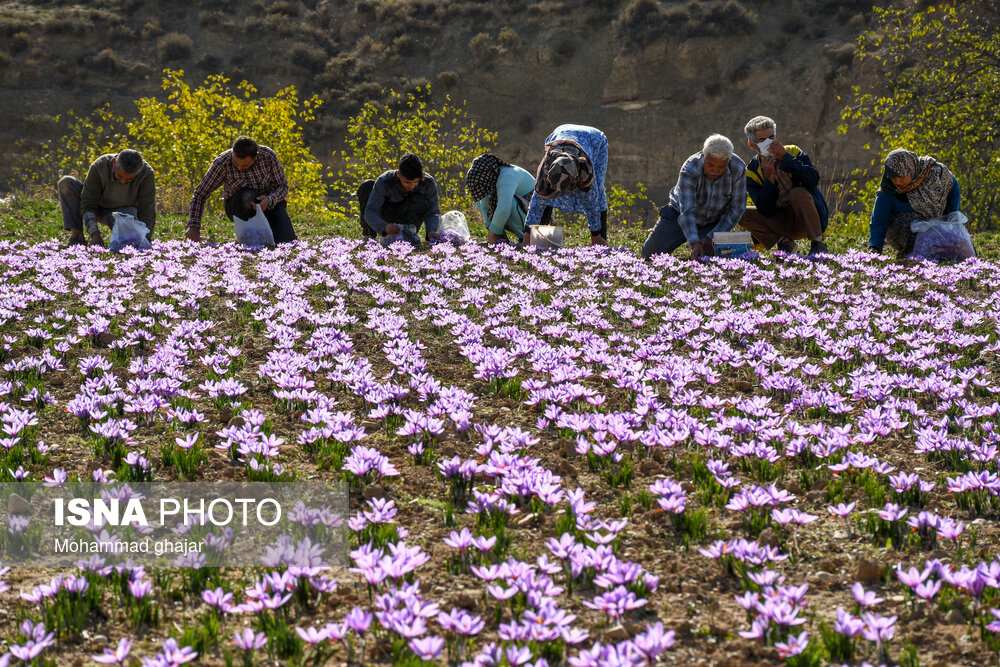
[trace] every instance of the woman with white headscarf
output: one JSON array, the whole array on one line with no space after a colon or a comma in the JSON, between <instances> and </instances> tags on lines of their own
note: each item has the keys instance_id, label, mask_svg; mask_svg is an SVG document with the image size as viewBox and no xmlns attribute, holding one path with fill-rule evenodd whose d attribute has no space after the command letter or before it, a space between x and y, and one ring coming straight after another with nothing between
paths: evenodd
<instances>
[{"instance_id":1,"label":"woman with white headscarf","mask_svg":"<svg viewBox=\"0 0 1000 667\"><path fill-rule=\"evenodd\" d=\"M869 251L880 253L886 243L897 250L900 256L906 256L913 252L916 235L910 230L912 221L936 218L960 210L961 199L959 183L948 168L931 156L917 156L914 152L903 149L895 149L888 154L884 162L884 169L870 220Z\"/></svg>"}]
</instances>

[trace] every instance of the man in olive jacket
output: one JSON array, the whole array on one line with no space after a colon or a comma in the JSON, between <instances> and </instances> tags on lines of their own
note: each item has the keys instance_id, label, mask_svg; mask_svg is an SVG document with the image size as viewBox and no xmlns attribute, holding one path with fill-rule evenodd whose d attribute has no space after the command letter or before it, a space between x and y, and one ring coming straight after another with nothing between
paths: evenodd
<instances>
[{"instance_id":1,"label":"man in olive jacket","mask_svg":"<svg viewBox=\"0 0 1000 667\"><path fill-rule=\"evenodd\" d=\"M85 244L84 228L92 244L105 246L98 224L103 223L110 227L114 224L113 212L128 213L144 223L150 231L150 241L156 218L155 207L155 173L138 151L126 149L116 154L106 154L96 159L90 167L84 181L72 176L64 176L57 185L59 202L62 210L64 229L69 232L68 246Z\"/></svg>"}]
</instances>

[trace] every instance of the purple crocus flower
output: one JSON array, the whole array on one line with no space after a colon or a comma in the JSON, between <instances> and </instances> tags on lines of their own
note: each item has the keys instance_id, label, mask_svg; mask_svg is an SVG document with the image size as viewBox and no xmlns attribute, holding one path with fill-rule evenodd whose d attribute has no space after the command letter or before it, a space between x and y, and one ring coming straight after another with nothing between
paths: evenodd
<instances>
[{"instance_id":1,"label":"purple crocus flower","mask_svg":"<svg viewBox=\"0 0 1000 667\"><path fill-rule=\"evenodd\" d=\"M632 640L640 653L650 662L655 662L657 658L674 644L674 631L664 632L663 623L658 621L654 626L647 625L645 632L638 635Z\"/></svg>"},{"instance_id":2,"label":"purple crocus flower","mask_svg":"<svg viewBox=\"0 0 1000 667\"><path fill-rule=\"evenodd\" d=\"M861 620L865 623L865 627L862 632L862 636L867 639L880 645L886 641L892 639L894 635L896 616L887 617L881 616L869 612L862 615Z\"/></svg>"},{"instance_id":3,"label":"purple crocus flower","mask_svg":"<svg viewBox=\"0 0 1000 667\"><path fill-rule=\"evenodd\" d=\"M422 660L430 661L435 659L441 655L444 645L444 639L437 636L428 636L424 637L411 639L408 644L412 651Z\"/></svg>"},{"instance_id":4,"label":"purple crocus flower","mask_svg":"<svg viewBox=\"0 0 1000 667\"><path fill-rule=\"evenodd\" d=\"M941 588L942 584L942 580L929 580L919 583L913 589L914 593L919 597L925 600L929 601L934 598Z\"/></svg>"},{"instance_id":5,"label":"purple crocus flower","mask_svg":"<svg viewBox=\"0 0 1000 667\"><path fill-rule=\"evenodd\" d=\"M860 582L855 582L852 587L852 594L855 600L860 607L871 607L883 602L883 599L878 597L874 591L866 591Z\"/></svg>"},{"instance_id":6,"label":"purple crocus flower","mask_svg":"<svg viewBox=\"0 0 1000 667\"><path fill-rule=\"evenodd\" d=\"M129 589L133 597L138 600L145 598L152 590L152 582L145 579L139 579L134 581L129 581Z\"/></svg>"},{"instance_id":7,"label":"purple crocus flower","mask_svg":"<svg viewBox=\"0 0 1000 667\"><path fill-rule=\"evenodd\" d=\"M40 622L37 625L26 619L20 626L21 633L28 638L24 645L10 644L10 654L26 662L33 660L40 655L42 651L55 643L54 632L46 632L45 624Z\"/></svg>"},{"instance_id":8,"label":"purple crocus flower","mask_svg":"<svg viewBox=\"0 0 1000 667\"><path fill-rule=\"evenodd\" d=\"M932 571L932 567L926 566L923 571L919 571L915 568L911 567L904 571L901 564L896 567L897 579L912 589L924 582L930 575Z\"/></svg>"},{"instance_id":9,"label":"purple crocus flower","mask_svg":"<svg viewBox=\"0 0 1000 667\"><path fill-rule=\"evenodd\" d=\"M364 634L368 629L372 623L373 617L371 613L364 610L356 606L345 616L344 626L358 634Z\"/></svg>"},{"instance_id":10,"label":"purple crocus flower","mask_svg":"<svg viewBox=\"0 0 1000 667\"><path fill-rule=\"evenodd\" d=\"M780 658L785 659L800 654L808 645L808 633L804 631L797 636L791 635L785 642L776 642L774 645L778 652Z\"/></svg>"},{"instance_id":11,"label":"purple crocus flower","mask_svg":"<svg viewBox=\"0 0 1000 667\"><path fill-rule=\"evenodd\" d=\"M144 667L175 667L192 661L198 657L198 652L189 646L180 647L176 639L169 638L164 641L161 652L152 658L144 658L142 662Z\"/></svg>"},{"instance_id":12,"label":"purple crocus flower","mask_svg":"<svg viewBox=\"0 0 1000 667\"><path fill-rule=\"evenodd\" d=\"M267 636L263 633L258 633L250 628L244 628L242 632L236 630L232 637L233 641L237 648L243 651L253 651L263 647L268 641Z\"/></svg>"},{"instance_id":13,"label":"purple crocus flower","mask_svg":"<svg viewBox=\"0 0 1000 667\"><path fill-rule=\"evenodd\" d=\"M329 633L324 629L318 629L312 626L306 628L296 627L295 630L301 639L309 645L313 646L329 639Z\"/></svg>"},{"instance_id":14,"label":"purple crocus flower","mask_svg":"<svg viewBox=\"0 0 1000 667\"><path fill-rule=\"evenodd\" d=\"M851 615L839 606L836 613L836 620L834 626L835 631L849 638L852 638L860 634L865 627L865 622Z\"/></svg>"},{"instance_id":15,"label":"purple crocus flower","mask_svg":"<svg viewBox=\"0 0 1000 667\"><path fill-rule=\"evenodd\" d=\"M130 652L132 644L132 639L122 637L119 641L115 649L106 648L101 655L94 655L90 657L96 662L106 664L123 664Z\"/></svg>"}]
</instances>

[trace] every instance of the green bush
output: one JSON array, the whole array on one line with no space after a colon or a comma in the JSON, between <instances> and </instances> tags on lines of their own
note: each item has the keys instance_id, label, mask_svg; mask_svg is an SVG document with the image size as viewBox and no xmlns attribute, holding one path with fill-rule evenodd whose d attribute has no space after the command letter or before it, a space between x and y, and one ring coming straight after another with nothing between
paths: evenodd
<instances>
[{"instance_id":1,"label":"green bush","mask_svg":"<svg viewBox=\"0 0 1000 667\"><path fill-rule=\"evenodd\" d=\"M464 187L464 175L473 159L482 153L491 151L496 144L498 134L480 126L466 113L464 105L458 106L447 96L444 106L434 107L429 106L430 85L404 95L391 91L382 96L390 99L386 106L370 102L348 121L346 147L338 156L341 163L333 189L343 199L336 204L337 210L350 215L353 196L361 182L395 167L399 157L406 152L416 153L424 163L426 172L434 178L438 186L442 211L453 209L467 211L473 204Z\"/></svg>"},{"instance_id":2,"label":"green bush","mask_svg":"<svg viewBox=\"0 0 1000 667\"><path fill-rule=\"evenodd\" d=\"M34 159L20 166L17 172L28 182L54 183L60 174L85 171L98 155L132 147L139 150L157 173L159 205L166 212L185 212L191 194L217 154L230 147L237 136L246 135L271 148L278 154L290 187L288 208L302 215L324 212L326 189L322 181L322 165L313 157L304 141L302 124L313 120L320 101L316 96L300 102L296 89L290 86L269 97L258 97L256 88L244 80L233 92L228 85L229 79L222 75L211 75L196 89L183 81L184 71L165 70L162 86L167 93L166 102L151 97L136 100L137 115L128 121L116 114L106 105L86 116L66 115L67 135L42 145Z\"/></svg>"},{"instance_id":3,"label":"green bush","mask_svg":"<svg viewBox=\"0 0 1000 667\"><path fill-rule=\"evenodd\" d=\"M881 143L878 155L873 155L874 168L867 174L870 181L861 194L863 206L869 211L873 202L881 159L891 150L901 146L922 155L929 153L948 166L960 182L963 210L976 227L993 227L1000 212L1000 161L995 157L1000 149L1000 88L995 84L1000 78L1000 11L994 2L971 0L967 2L914 3L875 10L877 25L859 39L861 60L874 60L876 75L871 86L855 86L853 104L842 111L842 133L855 126L876 131Z\"/></svg>"},{"instance_id":4,"label":"green bush","mask_svg":"<svg viewBox=\"0 0 1000 667\"><path fill-rule=\"evenodd\" d=\"M183 81L183 71L166 70L162 88L168 92L166 103L150 97L137 100L138 117L128 124L129 132L150 163L157 171L164 186L176 189L189 196L216 155L229 147L237 136L246 135L271 148L278 154L290 186L289 207L302 213L320 211L325 208L326 189L322 182L322 166L305 145L301 123L312 121L321 102L316 96L300 102L295 86L289 86L268 97L258 97L256 88L244 80L239 84L235 93L228 88L229 79L222 75L210 75L199 88L193 88Z\"/></svg>"}]
</instances>

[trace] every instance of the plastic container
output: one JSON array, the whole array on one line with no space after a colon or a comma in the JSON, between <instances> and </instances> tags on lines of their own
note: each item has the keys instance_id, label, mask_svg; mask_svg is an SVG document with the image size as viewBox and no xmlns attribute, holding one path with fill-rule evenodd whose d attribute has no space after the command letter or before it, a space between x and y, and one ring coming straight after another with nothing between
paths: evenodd
<instances>
[{"instance_id":1,"label":"plastic container","mask_svg":"<svg viewBox=\"0 0 1000 667\"><path fill-rule=\"evenodd\" d=\"M725 258L732 258L737 257L742 254L753 250L753 240L750 232L715 232L713 238L715 249L715 256Z\"/></svg>"}]
</instances>

